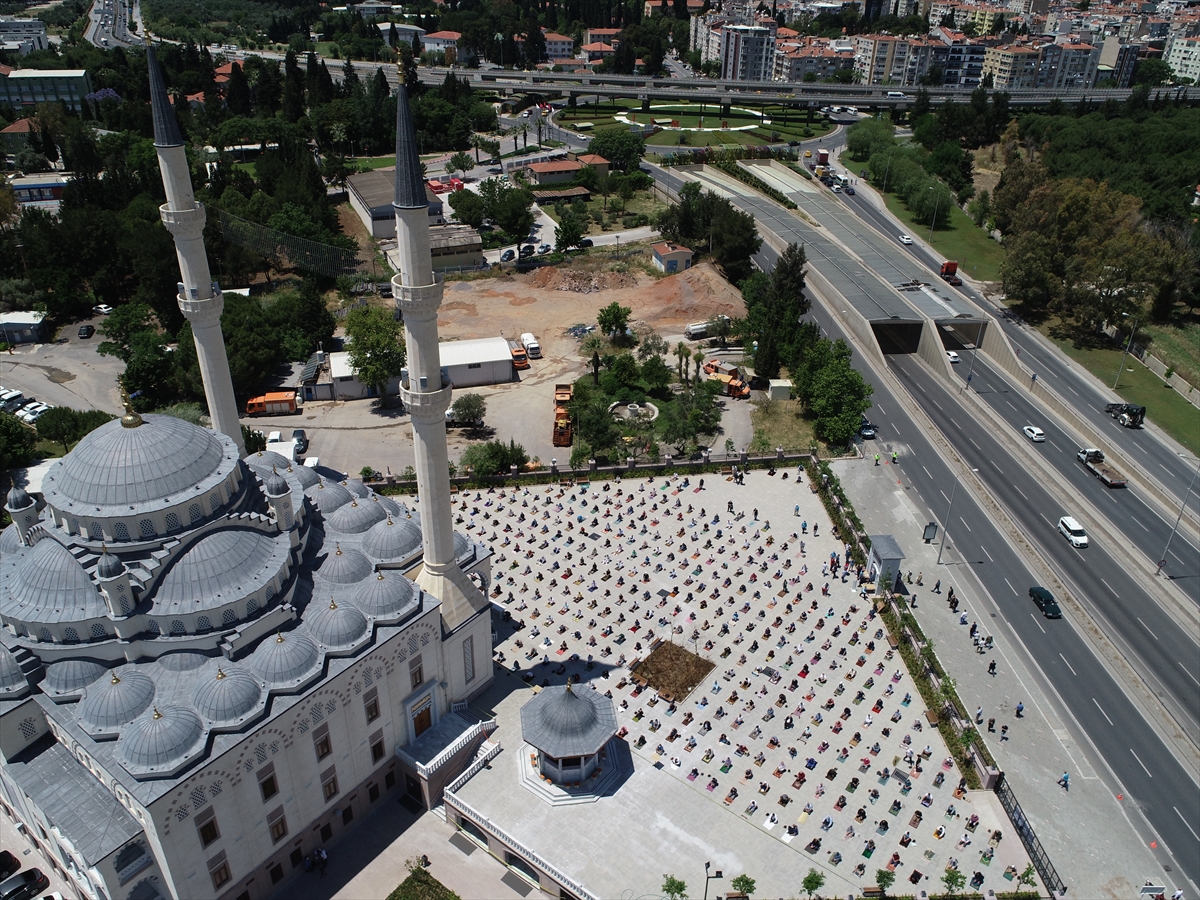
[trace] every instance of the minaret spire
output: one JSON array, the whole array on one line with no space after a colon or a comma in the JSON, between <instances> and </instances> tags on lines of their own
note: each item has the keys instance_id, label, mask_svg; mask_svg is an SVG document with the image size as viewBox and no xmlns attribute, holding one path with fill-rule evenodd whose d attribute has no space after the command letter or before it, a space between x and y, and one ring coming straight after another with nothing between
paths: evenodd
<instances>
[{"instance_id":1,"label":"minaret spire","mask_svg":"<svg viewBox=\"0 0 1200 900\"><path fill-rule=\"evenodd\" d=\"M451 402L452 384L441 374L437 312L443 297L443 283L432 272L426 189L423 179L404 69L400 64L396 119L396 162L394 206L397 222L397 249L400 271L392 280L397 307L403 315L408 359L408 379L401 384L400 394L412 420L425 561L416 582L441 602L441 614L448 630L453 631L489 607L487 599L457 565L453 539L445 413Z\"/></svg>"},{"instance_id":2,"label":"minaret spire","mask_svg":"<svg viewBox=\"0 0 1200 900\"><path fill-rule=\"evenodd\" d=\"M167 200L160 208L162 220L174 238L181 274L178 301L181 310L191 324L209 411L214 428L232 438L242 456L245 452L224 342L220 327L223 299L218 285L211 280L203 236L206 214L203 205L195 202L184 142L168 98L164 78L153 47L148 44L146 48L154 125L154 141Z\"/></svg>"}]
</instances>

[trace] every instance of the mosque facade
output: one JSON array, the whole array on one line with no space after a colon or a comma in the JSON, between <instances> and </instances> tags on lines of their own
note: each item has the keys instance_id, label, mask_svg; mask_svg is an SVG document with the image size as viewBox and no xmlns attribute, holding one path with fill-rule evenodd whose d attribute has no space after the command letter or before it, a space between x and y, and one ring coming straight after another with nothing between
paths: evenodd
<instances>
[{"instance_id":1,"label":"mosque facade","mask_svg":"<svg viewBox=\"0 0 1200 900\"><path fill-rule=\"evenodd\" d=\"M155 136L167 197L162 218L175 237L182 278L178 302L194 325L214 430L166 416L127 414L91 433L49 471L37 496L14 487L4 504L14 523L0 535L0 805L36 845L44 860L87 897L138 900L174 897L255 900L273 895L319 847L329 845L388 796L403 792L429 806L484 739L484 728L458 714L492 681L489 549L451 530L443 416L433 414L449 400L450 386L438 379L436 313L441 291L428 269L428 238L409 225L402 180L419 173L406 91L398 101L397 213L410 270L397 277L400 301L413 307L408 337L415 382L405 387L422 449L418 499L411 508L329 470L300 467L273 453L244 454L219 326L220 290L209 278L201 236L205 212L192 196L186 162L157 61L149 50Z\"/></svg>"}]
</instances>

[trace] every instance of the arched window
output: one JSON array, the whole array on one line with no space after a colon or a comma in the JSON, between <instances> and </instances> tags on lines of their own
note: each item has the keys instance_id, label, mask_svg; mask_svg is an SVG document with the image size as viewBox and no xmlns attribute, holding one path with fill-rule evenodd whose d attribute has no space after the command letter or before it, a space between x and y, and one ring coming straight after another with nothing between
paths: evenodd
<instances>
[{"instance_id":1,"label":"arched window","mask_svg":"<svg viewBox=\"0 0 1200 900\"><path fill-rule=\"evenodd\" d=\"M168 532L173 532L181 529L181 523L177 513L171 512L166 515L165 520L166 528Z\"/></svg>"},{"instance_id":2,"label":"arched window","mask_svg":"<svg viewBox=\"0 0 1200 900\"><path fill-rule=\"evenodd\" d=\"M194 503L189 506L189 515L190 523L194 523L200 521L203 517L203 512L199 503Z\"/></svg>"},{"instance_id":3,"label":"arched window","mask_svg":"<svg viewBox=\"0 0 1200 900\"><path fill-rule=\"evenodd\" d=\"M154 537L156 533L153 521L148 518L146 518L139 521L139 533L142 538L150 538Z\"/></svg>"},{"instance_id":4,"label":"arched window","mask_svg":"<svg viewBox=\"0 0 1200 900\"><path fill-rule=\"evenodd\" d=\"M259 604L257 598L251 598L247 601L246 608L246 615L249 616L254 614L259 608Z\"/></svg>"},{"instance_id":5,"label":"arched window","mask_svg":"<svg viewBox=\"0 0 1200 900\"><path fill-rule=\"evenodd\" d=\"M71 523L70 532L74 534L80 534L81 532L79 520L75 518L71 518Z\"/></svg>"},{"instance_id":6,"label":"arched window","mask_svg":"<svg viewBox=\"0 0 1200 900\"><path fill-rule=\"evenodd\" d=\"M228 626L236 623L236 613L231 609L226 609L222 615L222 624Z\"/></svg>"},{"instance_id":7,"label":"arched window","mask_svg":"<svg viewBox=\"0 0 1200 900\"><path fill-rule=\"evenodd\" d=\"M220 494L216 490L210 495L209 500L210 512L215 514L219 511L222 503Z\"/></svg>"},{"instance_id":8,"label":"arched window","mask_svg":"<svg viewBox=\"0 0 1200 900\"><path fill-rule=\"evenodd\" d=\"M206 615L200 615L197 620L197 630L202 631L210 630L212 627L210 618Z\"/></svg>"},{"instance_id":9,"label":"arched window","mask_svg":"<svg viewBox=\"0 0 1200 900\"><path fill-rule=\"evenodd\" d=\"M103 625L99 623L94 623L91 627L91 635L93 639L103 639L107 637L107 633Z\"/></svg>"},{"instance_id":10,"label":"arched window","mask_svg":"<svg viewBox=\"0 0 1200 900\"><path fill-rule=\"evenodd\" d=\"M148 630L153 634L161 634L161 629L159 623L152 619L149 623Z\"/></svg>"},{"instance_id":11,"label":"arched window","mask_svg":"<svg viewBox=\"0 0 1200 900\"><path fill-rule=\"evenodd\" d=\"M128 528L125 522L117 522L114 528L114 536L116 541L129 541L130 539Z\"/></svg>"},{"instance_id":12,"label":"arched window","mask_svg":"<svg viewBox=\"0 0 1200 900\"><path fill-rule=\"evenodd\" d=\"M171 624L171 635L181 635L186 633L185 624L180 620L173 620Z\"/></svg>"},{"instance_id":13,"label":"arched window","mask_svg":"<svg viewBox=\"0 0 1200 900\"><path fill-rule=\"evenodd\" d=\"M90 523L88 537L92 540L98 540L103 538L103 529L101 523L97 521L94 521Z\"/></svg>"},{"instance_id":14,"label":"arched window","mask_svg":"<svg viewBox=\"0 0 1200 900\"><path fill-rule=\"evenodd\" d=\"M40 639L44 642L53 642L53 636L51 632L48 628L42 627L39 633Z\"/></svg>"},{"instance_id":15,"label":"arched window","mask_svg":"<svg viewBox=\"0 0 1200 900\"><path fill-rule=\"evenodd\" d=\"M63 630L63 638L65 642L76 642L80 640L78 632L74 627L68 626Z\"/></svg>"}]
</instances>

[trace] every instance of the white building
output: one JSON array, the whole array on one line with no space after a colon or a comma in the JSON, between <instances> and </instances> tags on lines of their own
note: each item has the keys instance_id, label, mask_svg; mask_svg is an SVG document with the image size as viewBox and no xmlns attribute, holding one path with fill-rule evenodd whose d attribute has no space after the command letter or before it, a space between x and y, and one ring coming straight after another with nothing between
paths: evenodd
<instances>
[{"instance_id":1,"label":"white building","mask_svg":"<svg viewBox=\"0 0 1200 900\"><path fill-rule=\"evenodd\" d=\"M8 104L18 111L23 107L44 103L62 102L77 112L82 109L87 94L91 93L91 81L86 70L13 69L0 63L0 105Z\"/></svg>"},{"instance_id":2,"label":"white building","mask_svg":"<svg viewBox=\"0 0 1200 900\"><path fill-rule=\"evenodd\" d=\"M1193 82L1200 81L1200 37L1186 37L1181 35L1171 38L1166 45L1164 53L1164 59L1171 67L1177 77L1191 78Z\"/></svg>"},{"instance_id":3,"label":"white building","mask_svg":"<svg viewBox=\"0 0 1200 900\"><path fill-rule=\"evenodd\" d=\"M727 25L722 28L720 57L722 66L721 78L728 80L747 81L770 81L772 74L774 55L774 40L768 28L744 25Z\"/></svg>"},{"instance_id":4,"label":"white building","mask_svg":"<svg viewBox=\"0 0 1200 900\"><path fill-rule=\"evenodd\" d=\"M376 397L379 395L376 386L363 384L359 379L356 371L350 363L350 355L348 351L328 353L329 372L333 385L333 400L353 400ZM399 376L394 376L388 383L386 393L390 395L396 394L399 388Z\"/></svg>"},{"instance_id":5,"label":"white building","mask_svg":"<svg viewBox=\"0 0 1200 900\"><path fill-rule=\"evenodd\" d=\"M457 341L441 342L439 348L441 363L455 389L491 384L507 383L513 380L512 354L507 341L501 337Z\"/></svg>"}]
</instances>

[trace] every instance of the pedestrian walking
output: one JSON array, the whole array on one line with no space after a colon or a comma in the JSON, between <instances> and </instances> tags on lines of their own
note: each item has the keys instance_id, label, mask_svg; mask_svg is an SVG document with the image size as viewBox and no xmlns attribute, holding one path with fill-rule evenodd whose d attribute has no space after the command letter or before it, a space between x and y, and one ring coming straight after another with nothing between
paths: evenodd
<instances>
[{"instance_id":1,"label":"pedestrian walking","mask_svg":"<svg viewBox=\"0 0 1200 900\"><path fill-rule=\"evenodd\" d=\"M988 670L988 674L995 677L997 668L996 663L994 660L989 663Z\"/></svg>"},{"instance_id":2,"label":"pedestrian walking","mask_svg":"<svg viewBox=\"0 0 1200 900\"><path fill-rule=\"evenodd\" d=\"M935 583L933 590L934 593L939 594L941 593L941 583L939 578Z\"/></svg>"},{"instance_id":3,"label":"pedestrian walking","mask_svg":"<svg viewBox=\"0 0 1200 900\"><path fill-rule=\"evenodd\" d=\"M1001 741L1007 740L1008 730L1009 726L1006 724L1001 726Z\"/></svg>"},{"instance_id":4,"label":"pedestrian walking","mask_svg":"<svg viewBox=\"0 0 1200 900\"><path fill-rule=\"evenodd\" d=\"M892 464L896 464L898 460L898 455L897 451L893 450L892 453Z\"/></svg>"},{"instance_id":5,"label":"pedestrian walking","mask_svg":"<svg viewBox=\"0 0 1200 900\"><path fill-rule=\"evenodd\" d=\"M1024 706L1022 701L1017 704L1015 713L1017 718L1023 717Z\"/></svg>"},{"instance_id":6,"label":"pedestrian walking","mask_svg":"<svg viewBox=\"0 0 1200 900\"><path fill-rule=\"evenodd\" d=\"M1064 772L1062 776L1058 782L1065 790L1069 790L1069 773Z\"/></svg>"},{"instance_id":7,"label":"pedestrian walking","mask_svg":"<svg viewBox=\"0 0 1200 900\"><path fill-rule=\"evenodd\" d=\"M995 733L995 718L988 718L987 729L989 733Z\"/></svg>"},{"instance_id":8,"label":"pedestrian walking","mask_svg":"<svg viewBox=\"0 0 1200 900\"><path fill-rule=\"evenodd\" d=\"M880 457L878 453L876 453L874 457L874 464L875 466L879 466L880 462Z\"/></svg>"},{"instance_id":9,"label":"pedestrian walking","mask_svg":"<svg viewBox=\"0 0 1200 900\"><path fill-rule=\"evenodd\" d=\"M983 710L982 706L979 706L976 713L976 723L981 724L983 720Z\"/></svg>"},{"instance_id":10,"label":"pedestrian walking","mask_svg":"<svg viewBox=\"0 0 1200 900\"><path fill-rule=\"evenodd\" d=\"M1183 889L1177 889L1172 896L1172 900L1183 900Z\"/></svg>"},{"instance_id":11,"label":"pedestrian walking","mask_svg":"<svg viewBox=\"0 0 1200 900\"><path fill-rule=\"evenodd\" d=\"M797 518L799 515L799 506L797 503L794 508L794 514Z\"/></svg>"}]
</instances>

